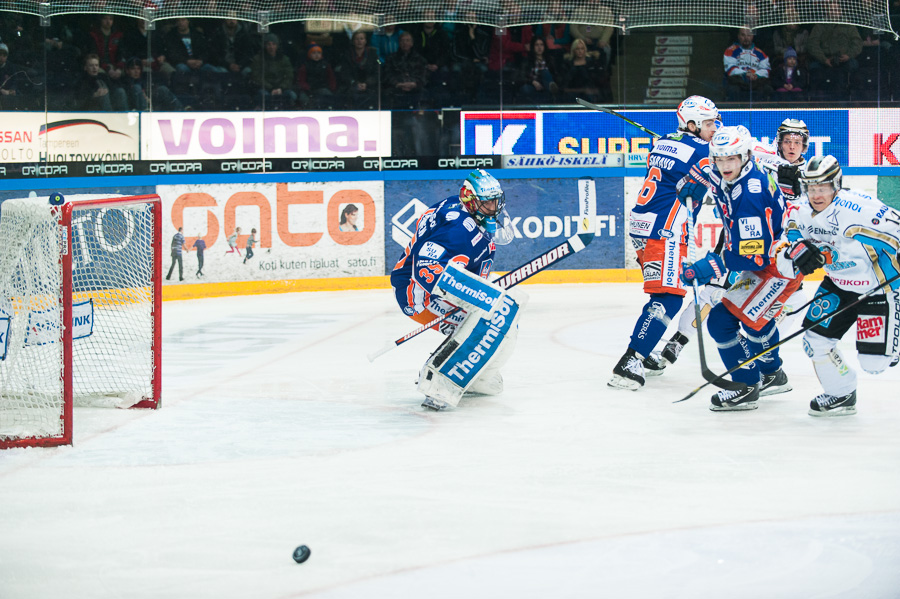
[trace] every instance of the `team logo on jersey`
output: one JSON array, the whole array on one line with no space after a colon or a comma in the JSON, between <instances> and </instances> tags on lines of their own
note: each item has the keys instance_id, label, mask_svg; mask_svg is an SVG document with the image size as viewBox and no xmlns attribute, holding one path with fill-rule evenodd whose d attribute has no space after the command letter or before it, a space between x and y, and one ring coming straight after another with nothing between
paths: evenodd
<instances>
[{"instance_id":1,"label":"team logo on jersey","mask_svg":"<svg viewBox=\"0 0 900 599\"><path fill-rule=\"evenodd\" d=\"M752 193L762 193L762 186L759 180L755 179L750 179L747 184L748 191Z\"/></svg>"},{"instance_id":2,"label":"team logo on jersey","mask_svg":"<svg viewBox=\"0 0 900 599\"><path fill-rule=\"evenodd\" d=\"M673 238L674 234L671 230L665 229L661 229L656 233L662 238L668 239Z\"/></svg>"},{"instance_id":3,"label":"team logo on jersey","mask_svg":"<svg viewBox=\"0 0 900 599\"><path fill-rule=\"evenodd\" d=\"M746 217L739 219L740 235L742 238L761 239L763 236L763 231L760 217Z\"/></svg>"},{"instance_id":4,"label":"team logo on jersey","mask_svg":"<svg viewBox=\"0 0 900 599\"><path fill-rule=\"evenodd\" d=\"M764 253L764 243L760 240L746 240L740 242L739 249L739 254L743 256L750 255L759 255Z\"/></svg>"}]
</instances>

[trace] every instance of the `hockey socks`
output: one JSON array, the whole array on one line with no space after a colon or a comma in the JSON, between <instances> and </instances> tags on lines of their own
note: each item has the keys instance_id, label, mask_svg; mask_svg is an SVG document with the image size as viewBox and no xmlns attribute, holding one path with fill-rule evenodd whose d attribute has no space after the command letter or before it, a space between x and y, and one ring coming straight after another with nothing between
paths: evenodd
<instances>
[{"instance_id":1,"label":"hockey socks","mask_svg":"<svg viewBox=\"0 0 900 599\"><path fill-rule=\"evenodd\" d=\"M755 355L751 351L749 342L740 332L740 321L728 311L725 305L720 303L711 310L707 323L709 331L715 342L722 360L728 371ZM750 385L755 385L761 381L761 375L755 361L745 367L737 370L732 375L732 380Z\"/></svg>"},{"instance_id":2,"label":"hockey socks","mask_svg":"<svg viewBox=\"0 0 900 599\"><path fill-rule=\"evenodd\" d=\"M633 331L630 342L629 347L643 356L649 356L665 332L671 320L679 311L683 302L683 297L670 294L651 294L649 300L645 305Z\"/></svg>"}]
</instances>

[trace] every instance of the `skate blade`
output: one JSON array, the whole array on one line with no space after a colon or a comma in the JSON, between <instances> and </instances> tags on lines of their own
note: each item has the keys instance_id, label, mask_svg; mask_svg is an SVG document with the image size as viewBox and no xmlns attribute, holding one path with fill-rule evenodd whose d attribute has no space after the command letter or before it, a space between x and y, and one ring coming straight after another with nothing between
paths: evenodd
<instances>
[{"instance_id":1,"label":"skate blade","mask_svg":"<svg viewBox=\"0 0 900 599\"><path fill-rule=\"evenodd\" d=\"M788 392L792 391L792 384L786 384L785 385L773 387L768 387L767 389L760 391L760 396L766 396L779 394Z\"/></svg>"},{"instance_id":2,"label":"skate blade","mask_svg":"<svg viewBox=\"0 0 900 599\"><path fill-rule=\"evenodd\" d=\"M857 413L856 406L851 406L847 407L841 407L826 411L817 411L810 409L808 412L810 416L817 417L829 417L853 415Z\"/></svg>"},{"instance_id":3,"label":"skate blade","mask_svg":"<svg viewBox=\"0 0 900 599\"><path fill-rule=\"evenodd\" d=\"M426 398L426 400L420 405L423 407L433 411L444 411L449 405L439 400L435 401L430 398Z\"/></svg>"},{"instance_id":4,"label":"skate blade","mask_svg":"<svg viewBox=\"0 0 900 599\"><path fill-rule=\"evenodd\" d=\"M731 411L744 411L753 410L758 408L757 402L753 401L754 402L746 402L732 406L718 406L711 404L709 408L712 411L720 412Z\"/></svg>"},{"instance_id":5,"label":"skate blade","mask_svg":"<svg viewBox=\"0 0 900 599\"><path fill-rule=\"evenodd\" d=\"M645 369L644 373L645 377L653 377L662 375L665 371L665 369L663 368L657 370L653 370L645 368Z\"/></svg>"},{"instance_id":6,"label":"skate blade","mask_svg":"<svg viewBox=\"0 0 900 599\"><path fill-rule=\"evenodd\" d=\"M618 375L614 375L607 384L611 388L634 391L638 390L643 386L638 382Z\"/></svg>"}]
</instances>

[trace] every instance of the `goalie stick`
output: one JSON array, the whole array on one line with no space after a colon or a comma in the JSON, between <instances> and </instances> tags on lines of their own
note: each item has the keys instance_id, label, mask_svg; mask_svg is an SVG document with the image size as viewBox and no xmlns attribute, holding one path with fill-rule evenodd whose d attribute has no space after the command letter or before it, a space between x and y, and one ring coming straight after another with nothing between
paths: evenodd
<instances>
[{"instance_id":1,"label":"goalie stick","mask_svg":"<svg viewBox=\"0 0 900 599\"><path fill-rule=\"evenodd\" d=\"M578 180L579 207L579 230L568 239L507 273L493 282L505 289L513 287L571 255L580 252L591 243L595 234L596 192L594 179L587 177ZM378 357L440 323L453 314L462 309L455 307L443 315L421 326L400 338L389 342L383 347L367 355L369 361L372 362Z\"/></svg>"},{"instance_id":2,"label":"goalie stick","mask_svg":"<svg viewBox=\"0 0 900 599\"><path fill-rule=\"evenodd\" d=\"M617 117L635 127L656 138L661 138L662 136L650 130L636 122L613 110L600 105L589 102L580 98L576 98L577 103L587 108L603 112Z\"/></svg>"},{"instance_id":3,"label":"goalie stick","mask_svg":"<svg viewBox=\"0 0 900 599\"><path fill-rule=\"evenodd\" d=\"M900 279L900 274L898 274L883 283L877 287L863 294L853 302L832 313L826 315L814 321L809 325L802 328L770 347L725 372L718 376L713 375L715 380L705 383L694 390L684 397L672 403L678 403L686 400L692 397L702 389L743 367L753 362L801 334L817 326L822 322L834 317L855 306L897 280Z\"/></svg>"}]
</instances>

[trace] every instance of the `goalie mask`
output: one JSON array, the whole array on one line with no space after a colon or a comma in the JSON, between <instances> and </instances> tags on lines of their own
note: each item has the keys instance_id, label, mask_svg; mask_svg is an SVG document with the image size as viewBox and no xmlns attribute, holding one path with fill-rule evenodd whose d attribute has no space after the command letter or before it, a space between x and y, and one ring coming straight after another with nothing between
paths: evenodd
<instances>
[{"instance_id":1,"label":"goalie mask","mask_svg":"<svg viewBox=\"0 0 900 599\"><path fill-rule=\"evenodd\" d=\"M459 198L461 203L477 223L489 233L493 235L497 232L498 221L505 213L505 196L497 179L482 169L471 172L465 180L459 192Z\"/></svg>"}]
</instances>

